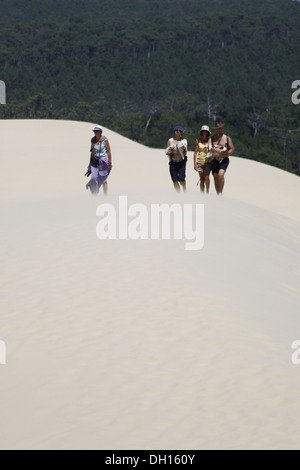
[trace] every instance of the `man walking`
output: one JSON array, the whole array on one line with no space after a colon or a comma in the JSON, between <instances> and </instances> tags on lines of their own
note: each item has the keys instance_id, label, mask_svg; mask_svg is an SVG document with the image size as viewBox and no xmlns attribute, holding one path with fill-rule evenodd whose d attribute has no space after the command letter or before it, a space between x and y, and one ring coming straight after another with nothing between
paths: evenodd
<instances>
[{"instance_id":1,"label":"man walking","mask_svg":"<svg viewBox=\"0 0 300 470\"><path fill-rule=\"evenodd\" d=\"M225 173L227 169L230 162L229 157L234 151L234 147L231 138L223 133L224 124L217 122L214 127L215 135L211 137L211 144L212 148L224 148L212 161L212 171L214 179L215 187L217 194L222 195L225 181Z\"/></svg>"}]
</instances>

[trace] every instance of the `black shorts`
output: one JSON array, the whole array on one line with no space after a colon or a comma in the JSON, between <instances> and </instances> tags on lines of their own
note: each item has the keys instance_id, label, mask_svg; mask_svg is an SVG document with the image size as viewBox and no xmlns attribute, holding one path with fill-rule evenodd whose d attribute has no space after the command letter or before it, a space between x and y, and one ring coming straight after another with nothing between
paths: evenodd
<instances>
[{"instance_id":1,"label":"black shorts","mask_svg":"<svg viewBox=\"0 0 300 470\"><path fill-rule=\"evenodd\" d=\"M226 171L230 161L228 157L226 157L220 162L214 159L213 160L211 163L211 165L212 173L219 173L220 170L222 170Z\"/></svg>"},{"instance_id":2,"label":"black shorts","mask_svg":"<svg viewBox=\"0 0 300 470\"><path fill-rule=\"evenodd\" d=\"M170 161L169 164L170 170L170 174L173 182L180 182L185 181L186 175L186 159L185 159L178 162L174 161Z\"/></svg>"}]
</instances>

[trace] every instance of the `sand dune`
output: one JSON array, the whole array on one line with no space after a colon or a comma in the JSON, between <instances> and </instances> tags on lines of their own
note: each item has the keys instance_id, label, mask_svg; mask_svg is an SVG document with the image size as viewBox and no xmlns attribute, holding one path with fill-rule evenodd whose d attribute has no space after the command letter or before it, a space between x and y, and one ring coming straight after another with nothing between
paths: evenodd
<instances>
[{"instance_id":1,"label":"sand dune","mask_svg":"<svg viewBox=\"0 0 300 470\"><path fill-rule=\"evenodd\" d=\"M109 195L92 197L85 187L92 124L60 121L1 121L0 131L1 169L1 306L0 339L6 344L6 365L0 365L1 389L0 449L299 449L300 418L300 366L292 363L292 341L300 339L299 290L300 178L263 164L233 157L227 173L224 197L215 196L213 186L209 196L200 193L190 157L188 163L187 194L176 195L169 178L167 160L163 150L146 148L105 128L112 148L114 168L109 178ZM97 207L105 203L118 207L119 196L127 196L129 204L142 204L148 209L152 203L189 205L204 204L205 238L203 250L186 251L184 240L99 240L96 235Z\"/></svg>"}]
</instances>

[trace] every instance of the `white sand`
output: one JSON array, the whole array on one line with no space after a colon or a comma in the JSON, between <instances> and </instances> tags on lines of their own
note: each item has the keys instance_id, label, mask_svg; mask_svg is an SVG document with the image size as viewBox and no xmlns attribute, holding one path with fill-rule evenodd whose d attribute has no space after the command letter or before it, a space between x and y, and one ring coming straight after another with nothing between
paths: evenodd
<instances>
[{"instance_id":1,"label":"white sand","mask_svg":"<svg viewBox=\"0 0 300 470\"><path fill-rule=\"evenodd\" d=\"M179 195L173 191L163 150L149 149L104 129L112 147L114 167L109 179L109 196L93 198L85 189L91 124L72 121L0 121L1 177L1 304L0 339L6 343L6 365L0 365L0 449L300 449L300 366L292 364L292 342L300 337L299 285L300 179L282 170L232 156L226 179L224 197L216 197L212 183L210 196L200 194L196 175L189 157L187 177L188 193ZM118 204L119 195L127 195L129 203L205 203L205 245L201 251L185 251L183 240L99 240L96 236L96 209L101 202Z\"/></svg>"}]
</instances>

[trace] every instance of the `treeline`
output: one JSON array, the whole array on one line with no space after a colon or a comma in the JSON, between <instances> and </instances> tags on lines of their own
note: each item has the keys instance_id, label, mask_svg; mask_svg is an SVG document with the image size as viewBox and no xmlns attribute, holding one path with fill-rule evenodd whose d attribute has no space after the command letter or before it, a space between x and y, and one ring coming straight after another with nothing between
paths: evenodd
<instances>
[{"instance_id":1,"label":"treeline","mask_svg":"<svg viewBox=\"0 0 300 470\"><path fill-rule=\"evenodd\" d=\"M291 103L286 106L275 105L265 108L252 106L233 112L224 106L212 106L209 101L204 105L198 105L193 95L186 95L158 102L152 107L148 104L148 111L132 109L124 101L124 106L113 105L103 97L99 97L91 104L80 102L71 107L64 108L54 105L50 96L38 95L22 103L0 105L0 119L55 119L84 121L96 123L98 122L124 136L153 148L164 148L168 139L173 133L173 128L177 123L185 127L190 150L193 149L194 141L198 136L200 125L207 124L212 127L216 119L222 120L226 125L225 130L232 138L235 148L235 154L243 158L256 160L288 171L300 175L300 144L299 107Z\"/></svg>"},{"instance_id":2,"label":"treeline","mask_svg":"<svg viewBox=\"0 0 300 470\"><path fill-rule=\"evenodd\" d=\"M264 1L260 0L173 0L42 0L1 0L0 6L0 79L6 82L7 104L0 106L0 119L25 118L72 119L82 121L98 122L132 139L153 147L164 147L173 126L179 123L185 127L192 143L202 123L212 125L216 118L226 121L226 130L233 138L237 154L242 157L254 159L300 174L299 128L299 108L291 102L291 83L300 78L298 65L300 54L300 3L287 0Z\"/></svg>"}]
</instances>

